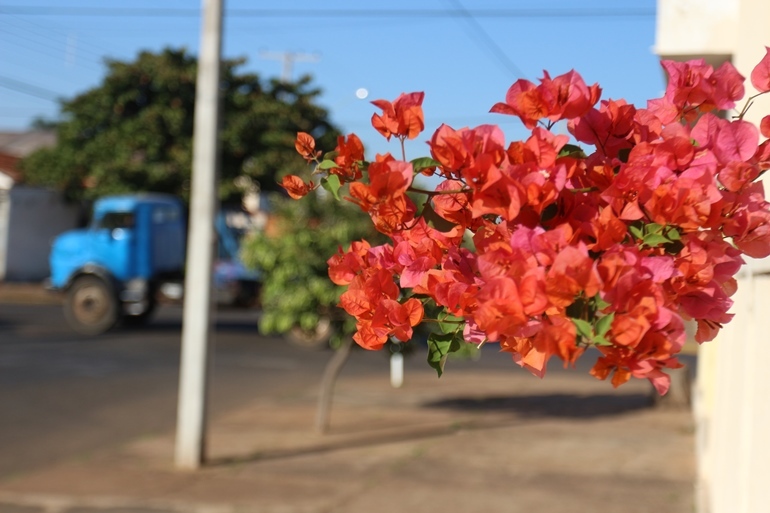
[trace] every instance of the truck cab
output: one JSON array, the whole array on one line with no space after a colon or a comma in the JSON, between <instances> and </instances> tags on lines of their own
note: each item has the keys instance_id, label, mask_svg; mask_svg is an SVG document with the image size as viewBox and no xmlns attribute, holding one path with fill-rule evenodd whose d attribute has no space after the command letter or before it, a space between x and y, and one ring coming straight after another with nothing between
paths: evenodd
<instances>
[{"instance_id":1,"label":"truck cab","mask_svg":"<svg viewBox=\"0 0 770 513\"><path fill-rule=\"evenodd\" d=\"M157 291L162 284L171 281L181 283L185 263L186 225L183 205L179 199L170 195L147 193L104 197L95 202L91 223L87 228L63 233L54 240L49 260L51 270L50 285L52 289L65 291L65 316L72 327L81 334L97 334L108 330L124 318L134 321L142 321L150 316L156 305Z\"/></svg>"}]
</instances>

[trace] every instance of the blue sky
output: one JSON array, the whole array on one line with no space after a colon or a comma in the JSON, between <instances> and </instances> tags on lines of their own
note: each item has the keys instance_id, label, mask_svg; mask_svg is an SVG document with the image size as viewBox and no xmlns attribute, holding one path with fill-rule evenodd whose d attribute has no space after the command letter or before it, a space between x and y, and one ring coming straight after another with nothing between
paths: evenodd
<instances>
[{"instance_id":1,"label":"blue sky","mask_svg":"<svg viewBox=\"0 0 770 513\"><path fill-rule=\"evenodd\" d=\"M604 88L603 98L624 98L640 106L663 92L664 78L654 51L656 1L619 2L615 0L556 1L442 0L371 2L337 0L280 2L273 0L225 0L223 56L248 59L243 68L264 78L281 76L284 66L274 55L290 52L307 57L292 64L292 78L309 73L322 91L321 103L330 109L333 121L345 131L358 133L370 153L398 150L374 132L368 121L377 109L368 102L375 99L393 100L402 92L425 91L426 134L408 147L409 159L424 154L424 142L442 122L457 128L488 123L498 123L512 140L526 135L515 118L487 113L493 104L504 99L506 91L517 78L538 79L546 69L554 76L575 68L589 84L597 82ZM70 98L100 84L104 76L103 59L133 60L140 50L159 50L165 47L184 47L197 54L200 32L199 1L187 0L0 0L0 130L24 130L35 117L55 118L58 111L57 97ZM365 99L358 99L356 91L363 88L369 92Z\"/></svg>"}]
</instances>

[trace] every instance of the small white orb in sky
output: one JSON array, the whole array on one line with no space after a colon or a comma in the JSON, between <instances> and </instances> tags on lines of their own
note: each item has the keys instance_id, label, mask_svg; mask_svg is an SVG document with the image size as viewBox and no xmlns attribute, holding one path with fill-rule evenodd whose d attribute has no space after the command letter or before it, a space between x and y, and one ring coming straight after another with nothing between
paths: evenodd
<instances>
[{"instance_id":1,"label":"small white orb in sky","mask_svg":"<svg viewBox=\"0 0 770 513\"><path fill-rule=\"evenodd\" d=\"M358 99L365 99L367 98L369 93L367 89L365 88L360 88L358 89L357 89L355 94Z\"/></svg>"}]
</instances>

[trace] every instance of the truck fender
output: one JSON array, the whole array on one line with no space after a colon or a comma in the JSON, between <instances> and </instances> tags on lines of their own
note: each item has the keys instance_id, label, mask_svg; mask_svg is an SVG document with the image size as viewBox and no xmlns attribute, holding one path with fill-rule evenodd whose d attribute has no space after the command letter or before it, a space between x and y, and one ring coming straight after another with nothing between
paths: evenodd
<instances>
[{"instance_id":1,"label":"truck fender","mask_svg":"<svg viewBox=\"0 0 770 513\"><path fill-rule=\"evenodd\" d=\"M112 287L113 291L118 291L120 288L119 283L109 271L103 267L96 264L87 264L71 274L62 290L68 290L75 281L80 277L86 275L96 276L104 281Z\"/></svg>"}]
</instances>

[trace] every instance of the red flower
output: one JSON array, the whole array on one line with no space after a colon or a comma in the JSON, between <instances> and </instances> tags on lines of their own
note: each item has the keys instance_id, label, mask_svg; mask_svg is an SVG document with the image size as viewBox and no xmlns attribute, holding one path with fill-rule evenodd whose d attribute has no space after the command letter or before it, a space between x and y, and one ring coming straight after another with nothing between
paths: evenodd
<instances>
[{"instance_id":1,"label":"red flower","mask_svg":"<svg viewBox=\"0 0 770 513\"><path fill-rule=\"evenodd\" d=\"M770 47L766 47L766 54L753 70L750 76L752 84L757 91L762 92L766 92L770 91Z\"/></svg>"},{"instance_id":2,"label":"red flower","mask_svg":"<svg viewBox=\"0 0 770 513\"><path fill-rule=\"evenodd\" d=\"M382 157L378 157L378 161L370 164L368 172L370 181L369 185L359 182L353 182L350 186L351 201L359 205L361 209L369 213L375 223L376 228L383 233L389 234L395 231L403 229L405 225L413 219L416 209L413 203L405 194L412 181L413 175L411 163L396 161L390 154Z\"/></svg>"},{"instance_id":3,"label":"red flower","mask_svg":"<svg viewBox=\"0 0 770 513\"><path fill-rule=\"evenodd\" d=\"M504 134L499 127L491 125L482 125L472 129L466 128L455 130L446 125L442 125L434 134L430 142L431 154L442 166L442 176L453 179L462 179L475 183L480 172L479 167L484 167L489 165L498 166L504 161L506 155Z\"/></svg>"},{"instance_id":4,"label":"red flower","mask_svg":"<svg viewBox=\"0 0 770 513\"><path fill-rule=\"evenodd\" d=\"M361 163L364 159L364 147L359 137L354 134L349 134L347 137L343 136L338 137L334 160L338 167L329 169L330 174L339 175L341 183L357 180L362 177L361 168Z\"/></svg>"},{"instance_id":5,"label":"red flower","mask_svg":"<svg viewBox=\"0 0 770 513\"><path fill-rule=\"evenodd\" d=\"M597 84L587 87L581 76L573 70L552 80L546 71L540 85L536 86L527 80L523 79L517 80L507 92L505 103L496 103L489 112L517 115L528 129L534 128L539 120L546 118L552 121L575 118L583 115L598 101L602 91Z\"/></svg>"},{"instance_id":6,"label":"red flower","mask_svg":"<svg viewBox=\"0 0 770 513\"><path fill-rule=\"evenodd\" d=\"M587 297L593 297L598 293L600 286L599 276L594 266L594 262L588 255L587 249L582 244L578 247L568 246L558 253L546 276L545 283L549 301L555 306L565 308L573 303L578 295L582 293Z\"/></svg>"},{"instance_id":7,"label":"red flower","mask_svg":"<svg viewBox=\"0 0 770 513\"><path fill-rule=\"evenodd\" d=\"M329 258L327 262L329 269L329 276L333 283L343 286L351 283L357 274L359 274L367 265L367 258L371 246L366 240L362 241L353 242L348 250L344 252L339 248L338 253Z\"/></svg>"},{"instance_id":8,"label":"red flower","mask_svg":"<svg viewBox=\"0 0 770 513\"><path fill-rule=\"evenodd\" d=\"M375 129L389 140L391 136L413 139L424 130L424 117L421 105L424 98L424 92L415 92L407 94L402 94L392 103L385 100L377 100L370 102L383 111L381 115L376 114L372 115L372 124Z\"/></svg>"},{"instance_id":9,"label":"red flower","mask_svg":"<svg viewBox=\"0 0 770 513\"><path fill-rule=\"evenodd\" d=\"M743 78L730 62L723 63L716 71L702 59L683 62L665 60L660 62L670 77L664 98L676 107L688 119L697 117L696 110L707 112L717 109L731 109L744 95Z\"/></svg>"},{"instance_id":10,"label":"red flower","mask_svg":"<svg viewBox=\"0 0 770 513\"><path fill-rule=\"evenodd\" d=\"M607 100L602 102L599 110L591 109L586 114L579 118L571 120L568 124L568 128L578 141L597 146L597 151L608 157L616 157L621 150L632 148L637 138L638 127L635 118L637 112L635 106L627 104L624 100Z\"/></svg>"},{"instance_id":11,"label":"red flower","mask_svg":"<svg viewBox=\"0 0 770 513\"><path fill-rule=\"evenodd\" d=\"M575 71L552 78L546 72L538 85L518 79L491 111L519 116L531 134L507 145L501 128L491 125L457 129L442 124L429 141L431 160L419 159L420 165L443 178L433 191L411 186L415 173L412 163L387 154L366 165L361 142L354 134L340 138L332 158L337 166L321 165L318 172L339 175L341 183L349 182L349 199L370 215L375 228L390 237L390 243L374 247L362 240L328 259L330 279L347 287L339 303L356 320L355 342L368 349L379 349L390 340L407 341L424 316L423 303L458 318L455 336L476 342L495 341L523 367L542 377L553 355L572 365L590 344L603 353L590 373L617 386L634 377L647 379L663 394L670 380L664 370L679 366L676 357L685 342L684 319L697 322L697 342L711 340L732 316L729 312L743 255L762 257L770 255L770 207L759 179L770 167L770 141L759 143L760 135L770 138L770 115L763 119L758 129L743 119L721 119L712 111L733 108L744 93L743 78L729 62L715 70L703 60L662 64L671 77L664 96L640 110L622 100L599 102L600 88L587 86ZM389 101L372 102L383 111L372 118L373 125L384 137L414 138L423 130L422 93L414 93ZM752 73L752 83L761 92L770 92L770 48ZM319 160L312 137L299 133L295 147L306 160ZM282 182L293 198L306 194L313 186L292 175ZM541 128L563 119L581 148L568 145L569 138Z\"/></svg>"},{"instance_id":12,"label":"red flower","mask_svg":"<svg viewBox=\"0 0 770 513\"><path fill-rule=\"evenodd\" d=\"M762 136L768 138L770 138L770 115L766 115L768 116L763 117L760 123L760 131Z\"/></svg>"},{"instance_id":13,"label":"red flower","mask_svg":"<svg viewBox=\"0 0 770 513\"><path fill-rule=\"evenodd\" d=\"M282 180L281 185L293 199L299 199L307 195L309 191L313 190L315 184L311 181L306 183L299 177L295 175L287 175Z\"/></svg>"},{"instance_id":14,"label":"red flower","mask_svg":"<svg viewBox=\"0 0 770 513\"><path fill-rule=\"evenodd\" d=\"M304 132L299 132L295 141L295 148L297 151L305 160L310 161L314 160L317 156L315 149L315 141L312 136Z\"/></svg>"}]
</instances>

